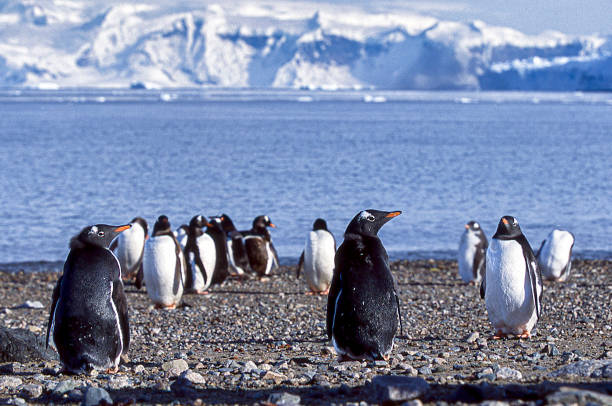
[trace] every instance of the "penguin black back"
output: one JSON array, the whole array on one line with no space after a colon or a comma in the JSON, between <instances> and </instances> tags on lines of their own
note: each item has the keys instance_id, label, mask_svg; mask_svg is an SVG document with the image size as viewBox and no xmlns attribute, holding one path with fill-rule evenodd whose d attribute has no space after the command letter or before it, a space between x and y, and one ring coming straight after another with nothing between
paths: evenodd
<instances>
[{"instance_id":1,"label":"penguin black back","mask_svg":"<svg viewBox=\"0 0 612 406\"><path fill-rule=\"evenodd\" d=\"M191 266L190 253L193 253L195 262L203 277L204 283L207 283L207 277L197 242L197 238L204 234L203 227L210 225L202 215L195 215L190 221L187 231L187 242L185 246L184 253L187 271L186 274L186 289L192 289L194 284Z\"/></svg>"},{"instance_id":2,"label":"penguin black back","mask_svg":"<svg viewBox=\"0 0 612 406\"><path fill-rule=\"evenodd\" d=\"M47 346L52 328L54 341L62 362L68 371L78 372L92 368L109 368L118 365L120 355L129 349L129 327L126 301L122 283L119 262L108 248L113 239L123 230L130 228L130 225L120 226L111 226L100 224L84 228L70 243L70 252L64 265L64 271L54 290L47 332Z\"/></svg>"},{"instance_id":3,"label":"penguin black back","mask_svg":"<svg viewBox=\"0 0 612 406\"><path fill-rule=\"evenodd\" d=\"M327 317L327 329L329 337L339 353L354 358L360 359L364 358L377 359L385 358L391 351L398 324L402 320L399 316L399 303L396 284L388 264L388 255L377 234L378 230L388 221L402 212L386 212L375 210L367 210L359 213L349 224L346 230L344 241L338 249L335 258L335 270L328 298Z\"/></svg>"},{"instance_id":4,"label":"penguin black back","mask_svg":"<svg viewBox=\"0 0 612 406\"><path fill-rule=\"evenodd\" d=\"M221 284L229 275L227 252L227 235L222 226L220 217L215 216L210 218L209 224L207 228L206 233L210 235L213 240L215 245L216 255L215 269L213 273L211 284Z\"/></svg>"},{"instance_id":5,"label":"penguin black back","mask_svg":"<svg viewBox=\"0 0 612 406\"><path fill-rule=\"evenodd\" d=\"M313 224L313 226L312 230L315 231L320 230L324 230L329 231L327 227L327 224L325 220L321 218L317 218Z\"/></svg>"}]
</instances>

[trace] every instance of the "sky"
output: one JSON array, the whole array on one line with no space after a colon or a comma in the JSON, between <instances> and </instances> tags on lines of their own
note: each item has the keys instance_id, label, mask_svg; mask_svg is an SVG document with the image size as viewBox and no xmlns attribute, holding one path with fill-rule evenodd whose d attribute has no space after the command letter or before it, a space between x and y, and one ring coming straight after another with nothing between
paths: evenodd
<instances>
[{"instance_id":1,"label":"sky","mask_svg":"<svg viewBox=\"0 0 612 406\"><path fill-rule=\"evenodd\" d=\"M348 4L361 3L364 8L376 11L399 9L409 11L413 11L446 20L463 21L482 20L488 24L512 27L527 34L537 34L549 30L554 30L573 35L584 35L593 34L612 35L612 0L426 0L380 0L376 1L366 0L313 0L317 3Z\"/></svg>"}]
</instances>

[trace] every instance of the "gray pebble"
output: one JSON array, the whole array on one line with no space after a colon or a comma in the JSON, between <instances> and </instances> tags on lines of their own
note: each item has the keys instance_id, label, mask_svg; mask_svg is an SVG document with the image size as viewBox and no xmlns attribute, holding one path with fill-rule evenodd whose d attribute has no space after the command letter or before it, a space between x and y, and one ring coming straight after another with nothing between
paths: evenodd
<instances>
[{"instance_id":1,"label":"gray pebble","mask_svg":"<svg viewBox=\"0 0 612 406\"><path fill-rule=\"evenodd\" d=\"M101 388L93 387L90 386L86 388L81 405L84 406L94 406L99 405L103 401L109 404L113 404L113 400L107 391Z\"/></svg>"}]
</instances>

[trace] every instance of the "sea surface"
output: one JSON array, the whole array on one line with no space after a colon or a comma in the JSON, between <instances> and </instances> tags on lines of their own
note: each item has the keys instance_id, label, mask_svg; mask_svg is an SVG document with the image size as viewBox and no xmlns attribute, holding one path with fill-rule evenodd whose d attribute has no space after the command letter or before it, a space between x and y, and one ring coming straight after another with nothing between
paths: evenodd
<instances>
[{"instance_id":1,"label":"sea surface","mask_svg":"<svg viewBox=\"0 0 612 406\"><path fill-rule=\"evenodd\" d=\"M256 215L267 214L277 226L271 234L283 263L297 262L307 233L316 217L324 217L339 243L348 221L362 209L402 210L403 214L385 225L379 234L392 259L453 258L466 221L478 220L490 239L501 216L514 215L535 250L553 227L568 229L576 236L575 255L585 258L612 258L612 93L540 93L364 92L161 90L106 91L86 90L60 91L0 91L0 259L1 269L46 269L48 260L60 267L68 252L68 240L84 226L96 223L123 224L140 215L152 225L159 214L166 214L175 228L196 215L228 214L240 229L247 229Z\"/></svg>"}]
</instances>

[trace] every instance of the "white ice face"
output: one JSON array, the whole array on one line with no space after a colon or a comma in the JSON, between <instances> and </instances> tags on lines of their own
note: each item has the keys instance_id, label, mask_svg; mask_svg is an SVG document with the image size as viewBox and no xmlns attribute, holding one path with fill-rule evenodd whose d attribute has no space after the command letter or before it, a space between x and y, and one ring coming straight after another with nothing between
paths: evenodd
<instances>
[{"instance_id":1,"label":"white ice face","mask_svg":"<svg viewBox=\"0 0 612 406\"><path fill-rule=\"evenodd\" d=\"M475 222L473 225L473 228L476 230L478 230L480 227L479 223Z\"/></svg>"},{"instance_id":2,"label":"white ice face","mask_svg":"<svg viewBox=\"0 0 612 406\"><path fill-rule=\"evenodd\" d=\"M92 226L90 229L89 234L94 234L98 232L98 230L97 226Z\"/></svg>"}]
</instances>

